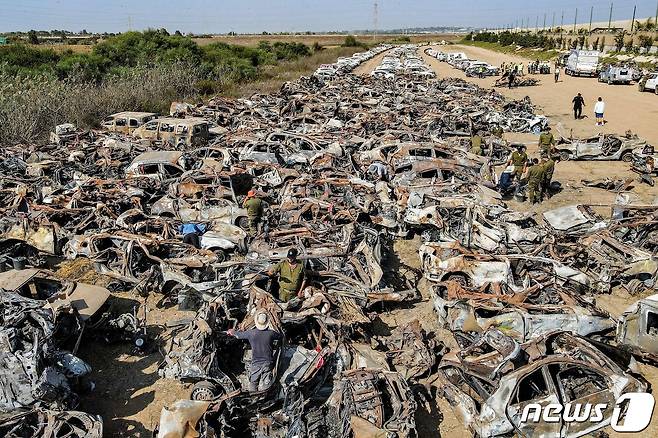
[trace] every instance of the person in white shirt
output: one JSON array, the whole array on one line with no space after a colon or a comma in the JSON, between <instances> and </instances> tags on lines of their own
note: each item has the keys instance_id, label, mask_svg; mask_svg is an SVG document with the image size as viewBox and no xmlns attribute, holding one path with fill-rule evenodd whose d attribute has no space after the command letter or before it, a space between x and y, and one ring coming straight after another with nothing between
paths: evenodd
<instances>
[{"instance_id":1,"label":"person in white shirt","mask_svg":"<svg viewBox=\"0 0 658 438\"><path fill-rule=\"evenodd\" d=\"M605 107L605 103L600 96L594 107L594 111L596 118L596 125L598 126L602 126L605 124L604 115Z\"/></svg>"}]
</instances>

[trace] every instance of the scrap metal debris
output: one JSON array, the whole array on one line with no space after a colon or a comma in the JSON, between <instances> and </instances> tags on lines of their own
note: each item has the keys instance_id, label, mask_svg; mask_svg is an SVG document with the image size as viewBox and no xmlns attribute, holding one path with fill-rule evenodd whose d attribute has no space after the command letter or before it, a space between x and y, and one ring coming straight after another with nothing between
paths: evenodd
<instances>
[{"instance_id":1,"label":"scrap metal debris","mask_svg":"<svg viewBox=\"0 0 658 438\"><path fill-rule=\"evenodd\" d=\"M527 98L508 102L501 94L455 78L437 78L413 46L382 46L319 68L314 75L284 84L278 93L241 99L215 98L204 104L172 103L169 116L124 111L106 118L98 131L82 131L69 124L57 126L49 144L3 149L1 166L0 275L0 430L7 436L100 436L103 427L98 418L74 410L91 368L74 354L90 333L103 331L103 338L130 340L138 351L147 343L146 309L116 315L105 308L112 289L159 297L159 305L195 310L195 316L166 324L159 376L191 384L190 397L162 409L159 437L205 436L413 437L416 433L415 414L419 401L427 400L418 388L435 380L466 426L481 436L526 433L518 414L524 403L547 398L573 399L648 390L645 383L611 358L612 350L651 361L656 351L655 294L629 309L618 323L596 306L596 296L619 286L636 295L657 288L658 207L619 201L605 218L586 205L561 206L538 217L510 209L497 189L495 166L504 163L512 149L499 132L540 132L548 123ZM382 332L375 329L380 315L391 308L417 305L421 276L428 280L438 324L451 332L460 350L451 350L418 320ZM268 329L280 335L271 347L275 360L270 385L250 392L252 351L232 331L256 328L258 315L266 315ZM562 138L557 147L565 159L628 159L628 154L648 154L638 138L607 135L581 142ZM48 269L57 260L87 258L98 272L112 280L107 289L55 277ZM284 296L274 271L280 261L297 252L305 277L293 295ZM393 242L420 235L420 271L400 263L393 249ZM357 76L348 72L379 54L383 59L371 75ZM471 153L469 138L477 132L483 137L483 156ZM485 66L460 61L469 73L496 74ZM551 436L572 436L570 432L547 425ZM628 187L609 180L602 185L622 192ZM428 55L458 63L458 59L427 51Z\"/></svg>"}]
</instances>

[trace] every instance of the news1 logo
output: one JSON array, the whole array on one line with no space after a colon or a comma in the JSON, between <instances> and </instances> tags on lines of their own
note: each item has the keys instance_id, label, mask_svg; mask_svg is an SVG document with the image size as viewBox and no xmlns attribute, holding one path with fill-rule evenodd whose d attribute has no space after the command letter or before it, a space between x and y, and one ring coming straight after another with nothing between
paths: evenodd
<instances>
[{"instance_id":1,"label":"news1 logo","mask_svg":"<svg viewBox=\"0 0 658 438\"><path fill-rule=\"evenodd\" d=\"M604 420L608 404L604 403L595 404L587 403L573 403L559 404L553 403L542 406L538 403L531 403L524 407L521 418L522 423L536 423L542 420L547 423L555 423L561 421L568 423L581 423L588 422L594 424L599 423ZM645 429L650 423L655 404L655 400L652 394L636 392L624 394L616 400L610 421L610 425L615 432L639 432Z\"/></svg>"}]
</instances>

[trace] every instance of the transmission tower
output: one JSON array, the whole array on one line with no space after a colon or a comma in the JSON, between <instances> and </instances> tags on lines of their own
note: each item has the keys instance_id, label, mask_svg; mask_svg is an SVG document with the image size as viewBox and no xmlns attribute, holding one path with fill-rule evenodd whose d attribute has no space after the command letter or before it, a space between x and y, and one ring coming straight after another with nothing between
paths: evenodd
<instances>
[{"instance_id":1,"label":"transmission tower","mask_svg":"<svg viewBox=\"0 0 658 438\"><path fill-rule=\"evenodd\" d=\"M374 1L373 10L373 41L375 41L377 36L378 24L378 13L379 15L378 6L378 1L376 0Z\"/></svg>"}]
</instances>

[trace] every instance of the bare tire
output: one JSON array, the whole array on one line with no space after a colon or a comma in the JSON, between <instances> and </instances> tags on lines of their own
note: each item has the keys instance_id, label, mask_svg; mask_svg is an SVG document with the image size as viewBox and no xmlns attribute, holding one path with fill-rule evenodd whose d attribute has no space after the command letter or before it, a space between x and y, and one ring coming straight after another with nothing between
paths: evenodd
<instances>
[{"instance_id":1,"label":"bare tire","mask_svg":"<svg viewBox=\"0 0 658 438\"><path fill-rule=\"evenodd\" d=\"M221 263L227 260L227 255L225 251L221 249L214 249L213 251L217 258L217 263Z\"/></svg>"},{"instance_id":2,"label":"bare tire","mask_svg":"<svg viewBox=\"0 0 658 438\"><path fill-rule=\"evenodd\" d=\"M626 152L622 154L621 159L624 162L631 162L633 157L631 152Z\"/></svg>"},{"instance_id":3,"label":"bare tire","mask_svg":"<svg viewBox=\"0 0 658 438\"><path fill-rule=\"evenodd\" d=\"M569 152L563 151L559 153L560 159L562 161L569 161L570 157L571 154Z\"/></svg>"},{"instance_id":4,"label":"bare tire","mask_svg":"<svg viewBox=\"0 0 658 438\"><path fill-rule=\"evenodd\" d=\"M200 401L211 401L218 397L220 393L217 388L217 386L210 382L206 381L202 381L194 384L190 396L191 400Z\"/></svg>"},{"instance_id":5,"label":"bare tire","mask_svg":"<svg viewBox=\"0 0 658 438\"><path fill-rule=\"evenodd\" d=\"M249 219L246 217L240 217L237 221L237 226L243 229L244 230L248 230L249 228Z\"/></svg>"},{"instance_id":6,"label":"bare tire","mask_svg":"<svg viewBox=\"0 0 658 438\"><path fill-rule=\"evenodd\" d=\"M445 281L454 281L458 283L463 287L466 287L470 285L470 281L466 276L466 275L459 273L452 273L454 274L449 274L445 279Z\"/></svg>"}]
</instances>

